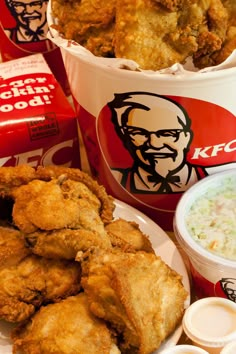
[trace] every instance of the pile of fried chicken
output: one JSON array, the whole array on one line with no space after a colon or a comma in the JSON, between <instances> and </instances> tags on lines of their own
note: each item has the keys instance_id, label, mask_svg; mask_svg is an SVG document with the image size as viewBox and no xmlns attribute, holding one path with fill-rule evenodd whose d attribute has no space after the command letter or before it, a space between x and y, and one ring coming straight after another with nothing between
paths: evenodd
<instances>
[{"instance_id":1,"label":"pile of fried chicken","mask_svg":"<svg viewBox=\"0 0 236 354\"><path fill-rule=\"evenodd\" d=\"M155 252L149 239L140 229L137 223L114 217L115 202L102 186L81 170L54 166L33 168L26 165L21 166L0 168L0 319L15 324L11 336L13 344L13 353L28 354L111 354L126 353L149 354L156 350L181 322L188 294L182 283L182 277L167 265Z\"/></svg>"},{"instance_id":2,"label":"pile of fried chicken","mask_svg":"<svg viewBox=\"0 0 236 354\"><path fill-rule=\"evenodd\" d=\"M92 52L96 56L124 58L136 61L141 69L148 70L160 70L171 66L176 63L185 63L186 59L191 57L195 66L199 69L220 64L236 49L236 0L99 0L52 0L52 13L57 22L54 26L66 39L74 40Z\"/></svg>"}]
</instances>

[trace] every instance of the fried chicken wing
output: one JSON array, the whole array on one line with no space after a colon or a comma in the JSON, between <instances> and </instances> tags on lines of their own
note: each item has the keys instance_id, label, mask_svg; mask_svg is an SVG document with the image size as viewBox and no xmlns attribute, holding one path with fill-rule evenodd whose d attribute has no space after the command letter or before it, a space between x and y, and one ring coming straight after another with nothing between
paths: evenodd
<instances>
[{"instance_id":1,"label":"fried chicken wing","mask_svg":"<svg viewBox=\"0 0 236 354\"><path fill-rule=\"evenodd\" d=\"M139 251L135 253L125 253L118 249L108 253L100 251L93 253L88 263L82 266L82 286L87 294L91 310L95 315L108 321L123 338L123 342L119 344L125 349L136 350L140 354L148 354L157 349L165 338L175 329L182 319L187 292L182 285L181 278L177 273L168 266L155 254Z\"/></svg>"},{"instance_id":2,"label":"fried chicken wing","mask_svg":"<svg viewBox=\"0 0 236 354\"><path fill-rule=\"evenodd\" d=\"M151 242L147 236L143 234L143 233L140 229L138 224L134 222L129 221L119 218L106 225L105 228L111 241L112 246L121 248L123 250L141 250L154 253Z\"/></svg>"},{"instance_id":3,"label":"fried chicken wing","mask_svg":"<svg viewBox=\"0 0 236 354\"><path fill-rule=\"evenodd\" d=\"M0 269L0 318L10 322L19 322L24 320L34 313L37 308L43 304L50 302L55 302L70 295L76 294L80 289L81 268L79 262L71 262L47 259L33 255L29 255L15 265L8 266Z\"/></svg>"},{"instance_id":4,"label":"fried chicken wing","mask_svg":"<svg viewBox=\"0 0 236 354\"><path fill-rule=\"evenodd\" d=\"M13 343L13 353L30 354L73 354L77 353L88 354L118 354L120 352L111 333L104 322L91 314L88 308L87 297L83 292L78 295L70 297L55 304L51 304L41 308L26 324L21 325L14 330L12 335Z\"/></svg>"}]
</instances>

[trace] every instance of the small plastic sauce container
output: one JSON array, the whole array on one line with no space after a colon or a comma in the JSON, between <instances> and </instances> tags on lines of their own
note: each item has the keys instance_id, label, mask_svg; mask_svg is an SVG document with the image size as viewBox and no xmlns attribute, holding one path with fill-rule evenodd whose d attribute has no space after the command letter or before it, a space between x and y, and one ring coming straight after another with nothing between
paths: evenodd
<instances>
[{"instance_id":1,"label":"small plastic sauce container","mask_svg":"<svg viewBox=\"0 0 236 354\"><path fill-rule=\"evenodd\" d=\"M223 347L227 345L228 343L236 340L236 303L228 299L217 297L211 297L198 300L189 306L185 312L183 319L183 328L186 335L187 335L194 345L201 347L211 354L220 354Z\"/></svg>"},{"instance_id":2,"label":"small plastic sauce container","mask_svg":"<svg viewBox=\"0 0 236 354\"><path fill-rule=\"evenodd\" d=\"M221 354L236 354L236 340L234 341L229 343L224 347L220 353Z\"/></svg>"},{"instance_id":3,"label":"small plastic sauce container","mask_svg":"<svg viewBox=\"0 0 236 354\"><path fill-rule=\"evenodd\" d=\"M160 354L209 354L208 352L201 348L192 345L188 345L182 344L184 345L177 345L173 347L172 347L160 352Z\"/></svg>"}]
</instances>

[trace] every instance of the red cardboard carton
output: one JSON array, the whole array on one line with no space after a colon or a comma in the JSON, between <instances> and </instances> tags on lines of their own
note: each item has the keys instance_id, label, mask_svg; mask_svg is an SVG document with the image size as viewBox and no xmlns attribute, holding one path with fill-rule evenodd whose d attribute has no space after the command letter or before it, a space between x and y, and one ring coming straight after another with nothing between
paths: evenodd
<instances>
[{"instance_id":1,"label":"red cardboard carton","mask_svg":"<svg viewBox=\"0 0 236 354\"><path fill-rule=\"evenodd\" d=\"M30 56L6 62L0 64L0 139L1 143L0 156L0 166L15 166L21 164L27 164L33 167L40 165L61 165L69 167L76 167L80 168L80 161L79 144L77 124L74 110L73 109L47 64L42 54L36 54Z\"/></svg>"}]
</instances>

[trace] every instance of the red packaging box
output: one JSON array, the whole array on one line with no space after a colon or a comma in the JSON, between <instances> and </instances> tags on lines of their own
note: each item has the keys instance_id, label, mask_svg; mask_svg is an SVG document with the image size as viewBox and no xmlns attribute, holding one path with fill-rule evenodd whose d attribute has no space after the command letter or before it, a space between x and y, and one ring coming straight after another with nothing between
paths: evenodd
<instances>
[{"instance_id":1,"label":"red packaging box","mask_svg":"<svg viewBox=\"0 0 236 354\"><path fill-rule=\"evenodd\" d=\"M80 168L80 160L79 143L77 121L75 113L65 94L49 68L42 54L36 54L0 64L0 139L1 143L0 154L0 166L15 166L21 164L27 164L33 167L40 165L60 165Z\"/></svg>"}]
</instances>

